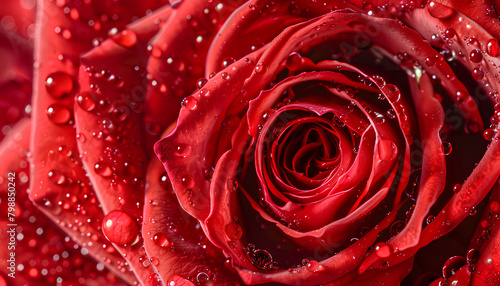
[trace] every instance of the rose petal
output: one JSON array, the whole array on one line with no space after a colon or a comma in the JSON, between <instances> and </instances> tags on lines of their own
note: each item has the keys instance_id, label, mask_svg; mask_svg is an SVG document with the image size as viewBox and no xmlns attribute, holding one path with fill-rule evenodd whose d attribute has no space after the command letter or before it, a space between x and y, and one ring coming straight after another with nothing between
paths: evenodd
<instances>
[{"instance_id":1,"label":"rose petal","mask_svg":"<svg viewBox=\"0 0 500 286\"><path fill-rule=\"evenodd\" d=\"M145 221L143 227L145 246L150 259L157 262L156 267L160 276L164 282L175 281L175 275L186 278L191 277L200 283L212 281L220 285L234 285L239 279L235 273L231 273L224 265L225 258L220 251L209 242L200 228L197 220L184 212L178 203L162 164L157 160L153 159L149 167L146 184L146 202L144 210Z\"/></svg>"},{"instance_id":2,"label":"rose petal","mask_svg":"<svg viewBox=\"0 0 500 286\"><path fill-rule=\"evenodd\" d=\"M158 140L161 131L177 119L182 100L195 90L198 79L202 78L205 70L204 66L209 46L217 31L236 7L240 5L242 1L220 1L216 2L197 0L179 2L173 9L172 17L165 23L157 35L152 39L149 47L151 55L148 60L147 71L154 83L147 86L147 100L145 104L145 108L149 145ZM164 106L178 107L165 112Z\"/></svg>"}]
</instances>

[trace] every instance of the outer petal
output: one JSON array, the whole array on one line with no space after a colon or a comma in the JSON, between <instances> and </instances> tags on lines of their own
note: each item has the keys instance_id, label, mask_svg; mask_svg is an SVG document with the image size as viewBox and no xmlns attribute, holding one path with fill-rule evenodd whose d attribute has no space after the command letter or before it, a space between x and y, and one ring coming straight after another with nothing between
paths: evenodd
<instances>
[{"instance_id":1,"label":"outer petal","mask_svg":"<svg viewBox=\"0 0 500 286\"><path fill-rule=\"evenodd\" d=\"M142 223L144 196L144 184L148 158L144 149L141 108L145 98L146 88L142 78L147 59L146 50L147 42L159 29L159 22L165 22L171 14L171 7L165 7L150 15L135 22L82 57L79 77L80 89L75 105L77 131L79 138L79 149L90 180L95 188L105 214L115 211L122 211L137 221L132 223ZM127 260L142 283L145 284L152 279L153 265L142 262L145 258L142 241L131 246L118 245L111 237L110 240Z\"/></svg>"},{"instance_id":2,"label":"outer petal","mask_svg":"<svg viewBox=\"0 0 500 286\"><path fill-rule=\"evenodd\" d=\"M26 285L62 283L88 285L98 285L102 284L117 285L124 285L118 278L106 270L96 268L96 263L85 254L89 251L93 251L93 257L102 261L113 258L113 262L104 262L107 266L124 279L130 279L116 268L123 260L114 251L109 254L98 239L98 233L89 233L92 237L91 243L83 241L83 246L79 246L68 237L41 212L34 206L28 198L29 178L27 155L30 138L30 120L26 118L18 123L0 145L0 155L2 159L0 166L0 195L2 211L0 239L5 243L0 251L1 265L0 285ZM11 198L15 198L15 204L14 211L9 210Z\"/></svg>"},{"instance_id":3,"label":"outer petal","mask_svg":"<svg viewBox=\"0 0 500 286\"><path fill-rule=\"evenodd\" d=\"M31 137L31 154L32 152L30 199L46 214L55 221L61 221L60 226L70 233L73 238L83 245L102 250L105 244L111 252L115 251L104 238L100 231L103 215L77 152L77 142L73 116L74 95L77 90L77 77L80 54L92 48L92 40L105 35L110 28L123 25L139 14L145 13L146 9L158 6L159 1L132 1L115 5L107 6L100 2L93 2L75 7L72 2L48 1L39 1L37 35L35 46L35 60L38 64L35 70L35 78L33 104L33 125ZM127 271L116 252L115 260L122 264L115 266L125 270L119 274L132 284L135 279L133 273ZM117 21L104 17L97 19L95 15L105 15L109 13L117 13L123 16ZM96 242L92 240L92 236L82 236L81 233L94 233ZM103 261L107 257L96 255L96 259ZM68 14L64 12L66 8L74 12ZM84 211L78 209L78 205L83 206ZM126 6L131 9L124 12ZM110 19L104 23L102 19Z\"/></svg>"}]
</instances>

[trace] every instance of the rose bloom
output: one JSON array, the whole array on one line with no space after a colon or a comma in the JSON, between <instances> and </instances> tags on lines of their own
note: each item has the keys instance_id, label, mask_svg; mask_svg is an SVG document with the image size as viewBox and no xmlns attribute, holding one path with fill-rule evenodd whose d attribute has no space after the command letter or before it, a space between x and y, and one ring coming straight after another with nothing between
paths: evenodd
<instances>
[{"instance_id":1,"label":"rose bloom","mask_svg":"<svg viewBox=\"0 0 500 286\"><path fill-rule=\"evenodd\" d=\"M1 240L0 285L500 285L500 185L500 141L496 131L500 120L499 77L500 4L495 1L438 1L220 0L38 0L4 0L0 9L0 114L0 164Z\"/></svg>"}]
</instances>

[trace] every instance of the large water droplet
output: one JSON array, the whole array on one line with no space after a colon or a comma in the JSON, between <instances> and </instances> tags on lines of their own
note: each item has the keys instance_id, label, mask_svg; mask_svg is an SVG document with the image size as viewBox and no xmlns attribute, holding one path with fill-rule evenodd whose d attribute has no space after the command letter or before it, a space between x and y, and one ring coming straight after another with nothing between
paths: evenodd
<instances>
[{"instance_id":1,"label":"large water droplet","mask_svg":"<svg viewBox=\"0 0 500 286\"><path fill-rule=\"evenodd\" d=\"M223 69L228 67L230 65L235 62L235 59L231 57L227 57L222 61L221 66Z\"/></svg>"},{"instance_id":2,"label":"large water droplet","mask_svg":"<svg viewBox=\"0 0 500 286\"><path fill-rule=\"evenodd\" d=\"M72 77L68 74L64 72L59 71L49 75L46 79L45 84L46 89L49 95L55 98L61 98L67 95L72 91L74 87L74 83Z\"/></svg>"},{"instance_id":3,"label":"large water droplet","mask_svg":"<svg viewBox=\"0 0 500 286\"><path fill-rule=\"evenodd\" d=\"M165 234L161 233L158 233L154 235L153 240L156 245L160 247L165 247L165 248L170 246L170 243Z\"/></svg>"},{"instance_id":4,"label":"large water droplet","mask_svg":"<svg viewBox=\"0 0 500 286\"><path fill-rule=\"evenodd\" d=\"M267 67L264 66L263 63L258 63L255 68L255 73L258 74L263 74L267 71Z\"/></svg>"},{"instance_id":5,"label":"large water droplet","mask_svg":"<svg viewBox=\"0 0 500 286\"><path fill-rule=\"evenodd\" d=\"M433 1L430 1L427 5L426 7L429 13L434 17L439 19L443 19L452 16L454 12L454 9L450 7L444 5Z\"/></svg>"},{"instance_id":6,"label":"large water droplet","mask_svg":"<svg viewBox=\"0 0 500 286\"><path fill-rule=\"evenodd\" d=\"M470 52L469 59L474 63L480 63L482 61L483 57L481 51L479 49L475 49Z\"/></svg>"},{"instance_id":7,"label":"large water droplet","mask_svg":"<svg viewBox=\"0 0 500 286\"><path fill-rule=\"evenodd\" d=\"M93 99L89 93L84 93L77 96L77 102L82 109L90 112L91 111L95 109L96 105L95 101Z\"/></svg>"},{"instance_id":8,"label":"large water droplet","mask_svg":"<svg viewBox=\"0 0 500 286\"><path fill-rule=\"evenodd\" d=\"M128 214L122 211L116 210L109 213L104 217L102 225L102 229L105 236L109 241L118 245L130 245L139 240L140 228L137 222Z\"/></svg>"},{"instance_id":9,"label":"large water droplet","mask_svg":"<svg viewBox=\"0 0 500 286\"><path fill-rule=\"evenodd\" d=\"M188 189L191 189L195 187L195 182L194 178L190 175L186 175L182 177L181 182L182 180L182 185Z\"/></svg>"},{"instance_id":10,"label":"large water droplet","mask_svg":"<svg viewBox=\"0 0 500 286\"><path fill-rule=\"evenodd\" d=\"M61 185L65 184L67 179L65 175L61 172L57 170L50 170L48 173L49 180L53 183L57 185Z\"/></svg>"},{"instance_id":11,"label":"large water droplet","mask_svg":"<svg viewBox=\"0 0 500 286\"><path fill-rule=\"evenodd\" d=\"M379 156L382 161L387 161L391 160L395 158L398 152L396 144L392 141L390 140L382 139L381 141L380 139L378 146Z\"/></svg>"},{"instance_id":12,"label":"large water droplet","mask_svg":"<svg viewBox=\"0 0 500 286\"><path fill-rule=\"evenodd\" d=\"M382 92L386 95L387 99L392 102L397 102L400 98L401 94L398 87L392 84L386 84L382 89L381 87Z\"/></svg>"},{"instance_id":13,"label":"large water droplet","mask_svg":"<svg viewBox=\"0 0 500 286\"><path fill-rule=\"evenodd\" d=\"M256 267L260 269L265 270L270 269L273 263L273 259L271 255L268 251L262 249L258 249L254 251L253 250L251 257L251 263Z\"/></svg>"},{"instance_id":14,"label":"large water droplet","mask_svg":"<svg viewBox=\"0 0 500 286\"><path fill-rule=\"evenodd\" d=\"M174 154L180 157L184 157L188 156L191 152L191 145L187 144L179 144L176 149Z\"/></svg>"},{"instance_id":15,"label":"large water droplet","mask_svg":"<svg viewBox=\"0 0 500 286\"><path fill-rule=\"evenodd\" d=\"M456 271L460 269L462 266L466 265L467 262L465 258L460 256L454 256L450 258L445 262L445 263L442 270L443 276L443 278L447 279L454 275Z\"/></svg>"},{"instance_id":16,"label":"large water droplet","mask_svg":"<svg viewBox=\"0 0 500 286\"><path fill-rule=\"evenodd\" d=\"M374 250L376 255L381 258L385 258L389 257L392 253L390 245L387 245L389 244L382 242L380 242L376 244Z\"/></svg>"},{"instance_id":17,"label":"large water droplet","mask_svg":"<svg viewBox=\"0 0 500 286\"><path fill-rule=\"evenodd\" d=\"M94 169L97 174L105 178L106 178L110 177L113 173L113 172L110 166L102 161L98 161L94 166Z\"/></svg>"},{"instance_id":18,"label":"large water droplet","mask_svg":"<svg viewBox=\"0 0 500 286\"><path fill-rule=\"evenodd\" d=\"M135 45L137 41L137 36L135 32L131 30L123 30L122 32L118 33L114 36L112 38L116 43L124 47L129 48Z\"/></svg>"},{"instance_id":19,"label":"large water droplet","mask_svg":"<svg viewBox=\"0 0 500 286\"><path fill-rule=\"evenodd\" d=\"M487 52L490 56L495 57L497 57L498 56L500 52L500 48L499 43L497 39L493 38L494 39L490 39L487 44Z\"/></svg>"},{"instance_id":20,"label":"large water droplet","mask_svg":"<svg viewBox=\"0 0 500 286\"><path fill-rule=\"evenodd\" d=\"M196 279L199 284L203 284L207 283L210 279L210 278L208 274L204 272L200 272L199 274L198 272Z\"/></svg>"},{"instance_id":21,"label":"large water droplet","mask_svg":"<svg viewBox=\"0 0 500 286\"><path fill-rule=\"evenodd\" d=\"M232 240L237 240L241 238L242 236L242 230L240 226L236 223L234 222L230 222L230 223L226 225L225 230L228 237Z\"/></svg>"},{"instance_id":22,"label":"large water droplet","mask_svg":"<svg viewBox=\"0 0 500 286\"><path fill-rule=\"evenodd\" d=\"M197 104L197 100L192 96L189 96L185 98L183 102L183 106L184 106L190 110L194 110L196 108Z\"/></svg>"},{"instance_id":23,"label":"large water droplet","mask_svg":"<svg viewBox=\"0 0 500 286\"><path fill-rule=\"evenodd\" d=\"M60 124L60 125L68 123L72 117L72 113L68 108L63 105L55 103L49 106L46 112L49 119L51 121L56 124Z\"/></svg>"}]
</instances>

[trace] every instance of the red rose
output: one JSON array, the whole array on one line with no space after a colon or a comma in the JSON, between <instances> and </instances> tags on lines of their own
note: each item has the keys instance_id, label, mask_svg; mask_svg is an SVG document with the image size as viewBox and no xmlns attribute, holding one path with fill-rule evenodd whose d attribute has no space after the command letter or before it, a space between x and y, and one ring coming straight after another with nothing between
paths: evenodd
<instances>
[{"instance_id":1,"label":"red rose","mask_svg":"<svg viewBox=\"0 0 500 286\"><path fill-rule=\"evenodd\" d=\"M100 269L106 267L125 283L151 285L251 285L275 282L286 285L369 285L376 282L391 285L436 285L440 282L461 285L495 285L499 283L498 212L497 181L500 170L497 134L499 29L495 3L401 2L377 3L326 1L182 1L167 3L158 0L109 2L44 0L37 5L36 29L16 31L22 17L6 9L10 26L5 38L34 36L33 94L29 108L21 99L30 95L30 44L4 45L17 59L10 64L14 73L1 73L1 80L20 101L5 101L4 139L0 146L2 157L2 204L6 226L10 215L23 226L16 229L18 245L15 271L23 283L77 283L91 285L120 282ZM41 211L81 247L79 262L63 272L58 251L73 246L56 244L59 235L53 226L39 231L32 223L44 220ZM20 186L16 195L18 210L7 205L14 181ZM54 242L33 239L39 232L51 234ZM19 255L38 252L50 262L35 261L34 255ZM86 260L87 253L97 262L97 273ZM11 252L1 249L2 261L7 261ZM30 119L18 121L24 108ZM1 270L9 283L9 270ZM33 5L22 2L29 12ZM7 226L2 232L8 240Z\"/></svg>"}]
</instances>

